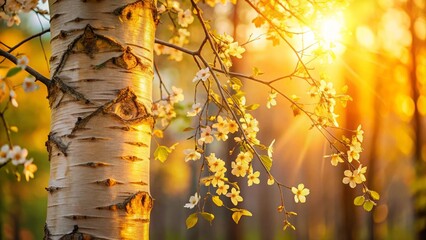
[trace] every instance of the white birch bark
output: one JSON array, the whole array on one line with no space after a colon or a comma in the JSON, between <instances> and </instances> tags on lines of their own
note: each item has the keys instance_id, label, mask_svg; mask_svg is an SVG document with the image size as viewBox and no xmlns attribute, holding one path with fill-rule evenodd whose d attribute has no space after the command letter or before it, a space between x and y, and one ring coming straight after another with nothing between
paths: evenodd
<instances>
[{"instance_id":1,"label":"white birch bark","mask_svg":"<svg viewBox=\"0 0 426 240\"><path fill-rule=\"evenodd\" d=\"M49 151L51 169L48 190L48 208L45 239L103 239L148 239L150 212L153 203L149 191L149 157L151 133L154 121L150 114L151 104L151 85L153 78L153 49L155 26L155 1L138 1L50 0L52 46L51 73L52 84L49 91L49 99L52 115L51 132L46 145Z\"/></svg>"}]
</instances>

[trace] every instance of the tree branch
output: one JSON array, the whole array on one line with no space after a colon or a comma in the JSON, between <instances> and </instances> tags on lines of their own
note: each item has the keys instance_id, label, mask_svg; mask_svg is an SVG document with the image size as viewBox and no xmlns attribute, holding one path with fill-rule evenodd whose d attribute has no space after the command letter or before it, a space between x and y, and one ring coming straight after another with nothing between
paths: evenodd
<instances>
[{"instance_id":1,"label":"tree branch","mask_svg":"<svg viewBox=\"0 0 426 240\"><path fill-rule=\"evenodd\" d=\"M49 88L51 84L51 83L50 79L44 76L40 73L34 69L29 66L28 65L25 69L29 74L33 75L36 79L37 80L41 82L47 87ZM0 49L0 56L2 56L9 60L15 64L17 64L17 58L8 52L4 51L5 50Z\"/></svg>"},{"instance_id":2,"label":"tree branch","mask_svg":"<svg viewBox=\"0 0 426 240\"><path fill-rule=\"evenodd\" d=\"M10 53L25 43L33 39L34 38L41 36L48 32L50 32L50 28L49 28L45 30L29 37L23 40L14 46L9 49L8 52Z\"/></svg>"}]
</instances>

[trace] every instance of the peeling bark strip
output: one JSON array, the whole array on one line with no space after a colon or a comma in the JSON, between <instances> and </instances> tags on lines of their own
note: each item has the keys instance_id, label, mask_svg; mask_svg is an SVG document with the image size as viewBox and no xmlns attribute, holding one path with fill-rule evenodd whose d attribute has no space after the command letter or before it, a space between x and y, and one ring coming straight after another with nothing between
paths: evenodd
<instances>
[{"instance_id":1,"label":"peeling bark strip","mask_svg":"<svg viewBox=\"0 0 426 240\"><path fill-rule=\"evenodd\" d=\"M138 193L134 194L126 199L121 203L119 203L104 207L98 207L98 209L103 210L110 210L114 211L119 210L124 210L127 214L131 215L135 215L141 218L142 219L139 219L144 221L149 222L150 218L149 217L150 212L153 206L153 200L149 193L145 192L136 192Z\"/></svg>"}]
</instances>

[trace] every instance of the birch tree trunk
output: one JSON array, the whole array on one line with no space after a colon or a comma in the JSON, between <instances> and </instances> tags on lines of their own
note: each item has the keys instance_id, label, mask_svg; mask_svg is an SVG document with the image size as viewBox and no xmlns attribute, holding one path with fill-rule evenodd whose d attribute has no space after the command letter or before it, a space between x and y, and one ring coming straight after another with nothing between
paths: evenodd
<instances>
[{"instance_id":1,"label":"birch tree trunk","mask_svg":"<svg viewBox=\"0 0 426 240\"><path fill-rule=\"evenodd\" d=\"M45 239L149 239L149 224L152 201L149 191L149 161L151 133L154 122L151 112L151 86L153 78L153 51L156 11L154 0L136 1L53 0L50 1L52 46L51 69L51 84L48 97L52 115L51 131L46 145L49 152L51 169L50 174L47 219L45 229Z\"/></svg>"}]
</instances>

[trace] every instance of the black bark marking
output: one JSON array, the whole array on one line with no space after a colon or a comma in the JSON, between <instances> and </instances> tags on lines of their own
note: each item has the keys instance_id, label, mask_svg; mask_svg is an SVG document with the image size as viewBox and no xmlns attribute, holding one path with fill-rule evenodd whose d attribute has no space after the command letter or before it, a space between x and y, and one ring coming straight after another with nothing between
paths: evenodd
<instances>
[{"instance_id":1,"label":"black bark marking","mask_svg":"<svg viewBox=\"0 0 426 240\"><path fill-rule=\"evenodd\" d=\"M78 225L74 225L72 232L64 235L58 240L107 240L103 238L101 238L95 237L89 234L83 233L79 231L79 229Z\"/></svg>"},{"instance_id":2,"label":"black bark marking","mask_svg":"<svg viewBox=\"0 0 426 240\"><path fill-rule=\"evenodd\" d=\"M83 52L92 58L95 53L104 52L110 52L123 51L123 47L114 40L104 36L95 33L93 28L88 24L85 29L83 34L76 40L75 44L72 49L73 53Z\"/></svg>"},{"instance_id":3,"label":"black bark marking","mask_svg":"<svg viewBox=\"0 0 426 240\"><path fill-rule=\"evenodd\" d=\"M128 88L120 90L120 91L115 99L105 104L94 111L88 115L84 117L79 117L74 126L69 137L72 137L74 133L78 130L84 129L87 123L95 116L101 113L105 114L109 114L114 117L118 119L125 124L136 124L144 122L149 124L152 130L154 125L155 121L153 116L147 111L145 106L137 101L137 96ZM130 126L128 129L131 130Z\"/></svg>"},{"instance_id":4,"label":"black bark marking","mask_svg":"<svg viewBox=\"0 0 426 240\"><path fill-rule=\"evenodd\" d=\"M70 23L74 23L72 22L77 23L84 21L88 21L95 20L97 19L87 18L83 18L78 17L74 18L74 19L67 22L64 24Z\"/></svg>"},{"instance_id":5,"label":"black bark marking","mask_svg":"<svg viewBox=\"0 0 426 240\"><path fill-rule=\"evenodd\" d=\"M49 229L47 225L47 223L45 223L44 230L44 235L43 240L51 240L51 234Z\"/></svg>"},{"instance_id":6,"label":"black bark marking","mask_svg":"<svg viewBox=\"0 0 426 240\"><path fill-rule=\"evenodd\" d=\"M151 10L154 22L157 25L159 18L156 6L155 7L155 2L151 0L140 0L122 7L118 8L113 11L114 14L118 16L121 21L138 21L138 18L142 16L143 14L142 12L146 10L147 9Z\"/></svg>"},{"instance_id":7,"label":"black bark marking","mask_svg":"<svg viewBox=\"0 0 426 240\"><path fill-rule=\"evenodd\" d=\"M64 156L67 156L67 151L69 144L65 144L60 137L57 136L53 133L49 133L48 138L48 139L45 144L49 153L49 161L51 156L52 150L52 144L54 144L60 152L64 154Z\"/></svg>"},{"instance_id":8,"label":"black bark marking","mask_svg":"<svg viewBox=\"0 0 426 240\"><path fill-rule=\"evenodd\" d=\"M73 136L76 131L79 130L85 129L86 124L88 123L91 118L102 112L102 107L100 107L85 117L84 118L80 117L78 117L73 129L72 130L70 135Z\"/></svg>"},{"instance_id":9,"label":"black bark marking","mask_svg":"<svg viewBox=\"0 0 426 240\"><path fill-rule=\"evenodd\" d=\"M130 184L134 184L144 186L149 185L145 182L141 181L139 182L130 182Z\"/></svg>"},{"instance_id":10,"label":"black bark marking","mask_svg":"<svg viewBox=\"0 0 426 240\"><path fill-rule=\"evenodd\" d=\"M138 123L145 122L150 124L151 128L153 128L155 121L153 116L149 113L144 105L137 101L137 97L130 88L126 88L121 90L118 94L117 98L110 103L105 106L104 112L111 114L115 116L122 121L126 123L134 124Z\"/></svg>"},{"instance_id":11,"label":"black bark marking","mask_svg":"<svg viewBox=\"0 0 426 240\"><path fill-rule=\"evenodd\" d=\"M92 219L101 218L96 216L79 215L70 215L68 216L64 216L65 218L75 220L79 220Z\"/></svg>"},{"instance_id":12,"label":"black bark marking","mask_svg":"<svg viewBox=\"0 0 426 240\"><path fill-rule=\"evenodd\" d=\"M78 140L85 141L94 141L92 142L99 141L103 141L110 140L109 138L95 137L88 137L86 138L81 138Z\"/></svg>"},{"instance_id":13,"label":"black bark marking","mask_svg":"<svg viewBox=\"0 0 426 240\"><path fill-rule=\"evenodd\" d=\"M120 159L133 162L138 161L143 161L143 159L136 156L121 156Z\"/></svg>"},{"instance_id":14,"label":"black bark marking","mask_svg":"<svg viewBox=\"0 0 426 240\"><path fill-rule=\"evenodd\" d=\"M48 97L50 106L52 108L57 108L60 104L64 98L64 94L68 94L75 98L77 100L83 101L86 104L91 104L91 101L84 96L84 95L77 91L73 88L67 85L63 82L61 78L57 77L53 77L51 86L49 89ZM60 95L59 92L63 93L61 96ZM60 96L60 98L57 102L57 99ZM56 101L56 106L55 104L53 107L53 105Z\"/></svg>"},{"instance_id":15,"label":"black bark marking","mask_svg":"<svg viewBox=\"0 0 426 240\"><path fill-rule=\"evenodd\" d=\"M51 187L46 187L45 190L49 192L51 194L56 192L62 189L62 187L49 186Z\"/></svg>"},{"instance_id":16,"label":"black bark marking","mask_svg":"<svg viewBox=\"0 0 426 240\"><path fill-rule=\"evenodd\" d=\"M148 145L142 142L125 142L125 144L127 144L140 147L148 147Z\"/></svg>"},{"instance_id":17,"label":"black bark marking","mask_svg":"<svg viewBox=\"0 0 426 240\"><path fill-rule=\"evenodd\" d=\"M109 187L119 184L124 184L120 182L119 182L114 179L110 178L100 181L96 181L95 183L100 185L104 185Z\"/></svg>"},{"instance_id":18,"label":"black bark marking","mask_svg":"<svg viewBox=\"0 0 426 240\"><path fill-rule=\"evenodd\" d=\"M127 131L140 131L136 128L127 126L120 127L122 126L112 126L110 127L107 128L118 130Z\"/></svg>"},{"instance_id":19,"label":"black bark marking","mask_svg":"<svg viewBox=\"0 0 426 240\"><path fill-rule=\"evenodd\" d=\"M90 168L105 167L110 166L110 164L101 162L89 162L85 163L82 163L75 166L90 167Z\"/></svg>"},{"instance_id":20,"label":"black bark marking","mask_svg":"<svg viewBox=\"0 0 426 240\"><path fill-rule=\"evenodd\" d=\"M135 68L139 65L142 70L146 70L150 67L143 65L140 58L136 56L136 55L132 53L132 49L129 47L127 47L120 56L116 57L114 57L98 65L94 66L95 69L101 69L107 66L108 63L111 63L121 68L128 70Z\"/></svg>"},{"instance_id":21,"label":"black bark marking","mask_svg":"<svg viewBox=\"0 0 426 240\"><path fill-rule=\"evenodd\" d=\"M149 215L151 210L153 206L153 200L149 193L140 191L125 199L122 203L119 203L103 207L99 207L96 209L105 210L110 210L114 211L121 210L125 211L127 214L132 215L136 215L141 217L140 221L149 222L150 220L150 216Z\"/></svg>"},{"instance_id":22,"label":"black bark marking","mask_svg":"<svg viewBox=\"0 0 426 240\"><path fill-rule=\"evenodd\" d=\"M58 73L62 70L69 55L73 53L84 53L88 55L91 59L95 53L104 52L120 52L124 50L122 46L115 41L109 38L94 32L95 29L88 24L84 29L84 33L77 37L68 45L67 49L61 58L60 62L54 72L53 77L57 76Z\"/></svg>"}]
</instances>

